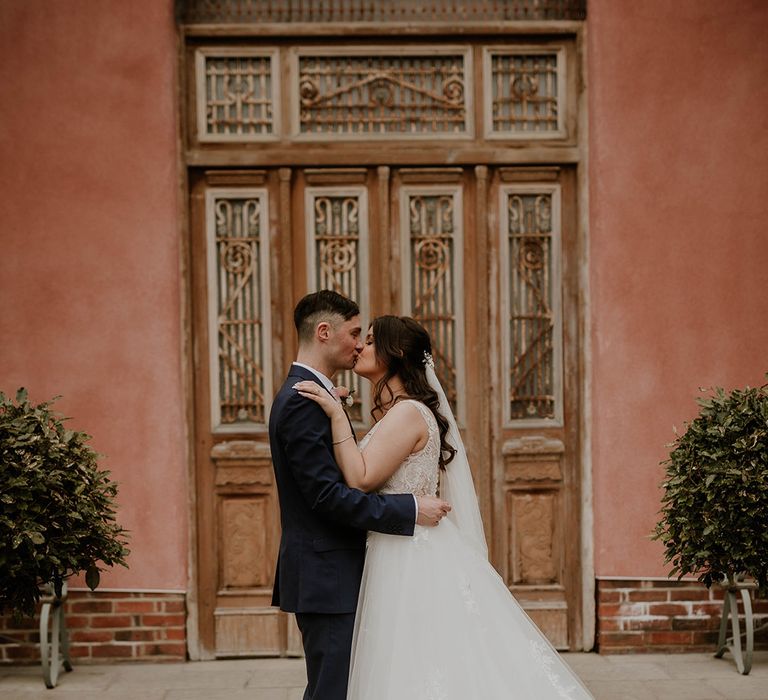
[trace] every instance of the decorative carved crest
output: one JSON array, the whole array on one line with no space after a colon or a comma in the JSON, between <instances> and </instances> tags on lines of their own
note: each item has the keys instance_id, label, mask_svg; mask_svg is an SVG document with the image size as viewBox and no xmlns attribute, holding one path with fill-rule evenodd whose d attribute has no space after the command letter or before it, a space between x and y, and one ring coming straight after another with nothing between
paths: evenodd
<instances>
[{"instance_id":1,"label":"decorative carved crest","mask_svg":"<svg viewBox=\"0 0 768 700\"><path fill-rule=\"evenodd\" d=\"M391 49L364 54L342 55L300 55L298 59L298 132L309 135L352 135L370 137L393 135L409 137L433 134L455 135L469 133L468 108L465 100L466 58L464 53L449 54L435 50L426 55L422 53L393 55Z\"/></svg>"}]
</instances>

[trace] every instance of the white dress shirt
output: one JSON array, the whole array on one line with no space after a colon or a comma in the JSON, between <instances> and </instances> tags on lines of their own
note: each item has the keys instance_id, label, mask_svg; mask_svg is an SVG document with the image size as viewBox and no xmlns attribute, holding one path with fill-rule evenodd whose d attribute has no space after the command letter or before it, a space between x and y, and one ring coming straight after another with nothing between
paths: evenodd
<instances>
[{"instance_id":1,"label":"white dress shirt","mask_svg":"<svg viewBox=\"0 0 768 700\"><path fill-rule=\"evenodd\" d=\"M303 368L313 373L321 382L329 392L333 393L334 385L332 381L326 376L322 373L314 368L308 365L295 361L294 360L293 364Z\"/></svg>"}]
</instances>

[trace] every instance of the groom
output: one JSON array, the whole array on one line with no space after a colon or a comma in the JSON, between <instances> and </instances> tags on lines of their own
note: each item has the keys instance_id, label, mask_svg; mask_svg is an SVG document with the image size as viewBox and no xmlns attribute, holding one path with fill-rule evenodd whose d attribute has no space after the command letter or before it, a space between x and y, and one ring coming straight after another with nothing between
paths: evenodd
<instances>
[{"instance_id":1,"label":"groom","mask_svg":"<svg viewBox=\"0 0 768 700\"><path fill-rule=\"evenodd\" d=\"M414 525L436 525L451 507L441 499L424 496L367 494L347 486L335 461L330 423L321 407L302 397L291 387L300 380L313 380L331 392L335 372L352 368L362 347L358 304L332 291L325 290L302 297L293 314L299 340L298 355L272 405L269 428L271 452L280 502L282 532L272 604L295 614L302 636L308 680L303 700L345 700L346 696L354 621L365 555L366 531L371 530L394 535L413 536Z\"/></svg>"}]
</instances>

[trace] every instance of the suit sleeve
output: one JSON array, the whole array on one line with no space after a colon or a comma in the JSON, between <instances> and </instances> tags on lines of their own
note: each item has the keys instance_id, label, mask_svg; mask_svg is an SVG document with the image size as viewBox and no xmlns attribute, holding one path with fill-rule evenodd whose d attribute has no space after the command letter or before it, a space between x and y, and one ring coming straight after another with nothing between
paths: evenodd
<instances>
[{"instance_id":1,"label":"suit sleeve","mask_svg":"<svg viewBox=\"0 0 768 700\"><path fill-rule=\"evenodd\" d=\"M382 495L365 493L347 486L335 461L327 416L318 405L296 394L287 401L282 414L278 430L278 436L292 474L310 508L327 518L352 527L389 534L412 535L414 531L416 512L415 500L411 494Z\"/></svg>"}]
</instances>

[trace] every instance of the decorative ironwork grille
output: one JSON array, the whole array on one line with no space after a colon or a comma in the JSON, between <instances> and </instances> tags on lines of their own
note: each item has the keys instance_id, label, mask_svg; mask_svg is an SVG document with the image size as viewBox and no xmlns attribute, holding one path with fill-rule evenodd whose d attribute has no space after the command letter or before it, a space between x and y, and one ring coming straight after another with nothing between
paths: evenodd
<instances>
[{"instance_id":1,"label":"decorative ironwork grille","mask_svg":"<svg viewBox=\"0 0 768 700\"><path fill-rule=\"evenodd\" d=\"M322 135L359 135L367 137L386 136L462 135L469 131L465 84L466 57L463 53L440 55L437 49L428 55L388 55L384 53L365 55L299 55L298 101L299 105L298 129L301 134Z\"/></svg>"},{"instance_id":2,"label":"decorative ironwork grille","mask_svg":"<svg viewBox=\"0 0 768 700\"><path fill-rule=\"evenodd\" d=\"M367 308L367 289L363 282L367 269L368 222L366 193L364 189L342 190L334 188L316 188L307 190L308 204L308 224L307 229L310 233L310 259L315 261L310 267L310 289L331 289L358 302L363 310ZM350 370L342 373L337 377L337 382L355 390L355 396L361 398L361 379ZM368 404L364 401L356 401L347 411L353 421L364 422L363 406Z\"/></svg>"},{"instance_id":3,"label":"decorative ironwork grille","mask_svg":"<svg viewBox=\"0 0 768 700\"><path fill-rule=\"evenodd\" d=\"M389 0L385 2L373 0L177 0L177 14L180 21L186 23L244 23L351 22L434 22L542 20L582 20L586 18L586 0L506 0L502 2L489 2L485 0L422 0L418 2L411 0Z\"/></svg>"},{"instance_id":4,"label":"decorative ironwork grille","mask_svg":"<svg viewBox=\"0 0 768 700\"><path fill-rule=\"evenodd\" d=\"M237 54L222 55L221 50L212 55L201 49L197 55L198 138L202 141L254 141L272 137L275 131L277 101L275 97L275 84L273 80L275 57L270 54L255 54L247 49L239 49Z\"/></svg>"},{"instance_id":5,"label":"decorative ironwork grille","mask_svg":"<svg viewBox=\"0 0 768 700\"><path fill-rule=\"evenodd\" d=\"M446 191L431 188L406 190L402 200L405 210L403 218L407 225L409 245L406 263L409 268L406 273L410 283L410 314L427 328L432 340L436 372L455 413L460 421L463 416L460 387L461 345L458 335L462 333L461 270L462 222L460 192L458 188Z\"/></svg>"},{"instance_id":6,"label":"decorative ironwork grille","mask_svg":"<svg viewBox=\"0 0 768 700\"><path fill-rule=\"evenodd\" d=\"M210 190L207 194L208 220L208 265L211 354L211 388L213 429L251 429L266 424L267 397L271 397L269 335L266 223L268 219L266 193Z\"/></svg>"},{"instance_id":7,"label":"decorative ironwork grille","mask_svg":"<svg viewBox=\"0 0 768 700\"><path fill-rule=\"evenodd\" d=\"M523 136L530 137L533 133L548 136L558 135L561 130L561 105L563 88L561 82L562 56L556 52L542 53L514 53L490 51L490 86L491 106L489 135Z\"/></svg>"},{"instance_id":8,"label":"decorative ironwork grille","mask_svg":"<svg viewBox=\"0 0 768 700\"><path fill-rule=\"evenodd\" d=\"M506 222L507 289L509 373L509 419L514 420L559 420L561 411L560 388L560 351L559 284L559 199L557 190L532 192L521 190L505 192Z\"/></svg>"}]
</instances>

